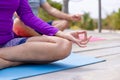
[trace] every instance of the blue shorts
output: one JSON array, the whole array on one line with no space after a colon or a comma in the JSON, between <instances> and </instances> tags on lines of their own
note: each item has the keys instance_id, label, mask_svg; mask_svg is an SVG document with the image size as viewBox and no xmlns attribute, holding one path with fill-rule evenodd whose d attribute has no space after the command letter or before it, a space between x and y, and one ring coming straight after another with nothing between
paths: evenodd
<instances>
[{"instance_id":1,"label":"blue shorts","mask_svg":"<svg viewBox=\"0 0 120 80\"><path fill-rule=\"evenodd\" d=\"M47 23L50 25L52 25L53 21L48 21Z\"/></svg>"},{"instance_id":2,"label":"blue shorts","mask_svg":"<svg viewBox=\"0 0 120 80\"><path fill-rule=\"evenodd\" d=\"M28 38L15 38L9 41L5 44L1 46L0 47L1 48L6 47L10 47L19 45L25 43Z\"/></svg>"}]
</instances>

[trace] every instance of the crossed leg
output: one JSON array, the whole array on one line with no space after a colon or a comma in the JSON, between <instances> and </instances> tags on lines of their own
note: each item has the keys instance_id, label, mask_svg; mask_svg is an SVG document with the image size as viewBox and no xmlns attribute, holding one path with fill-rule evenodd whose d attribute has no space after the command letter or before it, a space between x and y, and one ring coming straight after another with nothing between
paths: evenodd
<instances>
[{"instance_id":1,"label":"crossed leg","mask_svg":"<svg viewBox=\"0 0 120 80\"><path fill-rule=\"evenodd\" d=\"M1 64L0 65L1 67L0 68L3 68L13 66L19 65L23 63L29 63L27 62L32 63L47 63L55 61L66 58L70 53L72 45L73 44L69 41L65 39L51 36L35 36L37 37L32 37L28 39L26 43L19 45L11 47L4 48L0 48L0 63L3 63Z\"/></svg>"},{"instance_id":2,"label":"crossed leg","mask_svg":"<svg viewBox=\"0 0 120 80\"><path fill-rule=\"evenodd\" d=\"M60 30L62 31L68 28L69 26L69 22L66 20L57 20L53 21L52 25L56 27Z\"/></svg>"}]
</instances>

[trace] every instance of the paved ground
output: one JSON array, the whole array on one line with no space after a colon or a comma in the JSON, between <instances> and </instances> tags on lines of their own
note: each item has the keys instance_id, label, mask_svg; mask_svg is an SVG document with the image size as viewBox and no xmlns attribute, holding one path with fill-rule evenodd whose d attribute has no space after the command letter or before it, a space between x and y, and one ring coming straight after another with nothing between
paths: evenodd
<instances>
[{"instance_id":1,"label":"paved ground","mask_svg":"<svg viewBox=\"0 0 120 80\"><path fill-rule=\"evenodd\" d=\"M81 54L91 56L98 58L101 58L106 60L106 62L99 63L86 66L62 71L52 73L38 76L22 79L23 80L120 80L120 75L119 77L120 71L120 33L118 32L111 32L107 31L109 32L97 33L96 31L92 32L94 31L88 31L89 35L93 35L91 36L96 37L94 36L106 39L101 41L91 42L89 43L87 48L80 48L74 44L73 45L72 52L76 53L77 54ZM72 30L68 30L66 31L70 31Z\"/></svg>"}]
</instances>

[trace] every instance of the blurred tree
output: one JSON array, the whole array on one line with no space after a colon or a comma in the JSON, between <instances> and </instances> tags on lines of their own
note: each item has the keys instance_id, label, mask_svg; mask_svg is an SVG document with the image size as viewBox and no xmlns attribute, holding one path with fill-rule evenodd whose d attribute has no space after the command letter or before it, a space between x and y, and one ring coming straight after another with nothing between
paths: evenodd
<instances>
[{"instance_id":1,"label":"blurred tree","mask_svg":"<svg viewBox=\"0 0 120 80\"><path fill-rule=\"evenodd\" d=\"M80 27L83 29L90 30L94 30L96 26L94 20L90 17L89 13L85 13L83 16L83 19L80 23Z\"/></svg>"},{"instance_id":2,"label":"blurred tree","mask_svg":"<svg viewBox=\"0 0 120 80\"><path fill-rule=\"evenodd\" d=\"M103 21L103 25L104 27L102 28L106 29L115 30L120 30L120 10L119 8L118 12L114 12L110 15L107 16Z\"/></svg>"},{"instance_id":3,"label":"blurred tree","mask_svg":"<svg viewBox=\"0 0 120 80\"><path fill-rule=\"evenodd\" d=\"M112 20L111 24L115 30L120 30L120 10L119 8L118 12L114 13L111 17L112 17L111 22Z\"/></svg>"},{"instance_id":4,"label":"blurred tree","mask_svg":"<svg viewBox=\"0 0 120 80\"><path fill-rule=\"evenodd\" d=\"M113 27L111 25L111 18L113 18L109 15L108 14L106 18L102 20L103 29L106 29L113 30Z\"/></svg>"},{"instance_id":5,"label":"blurred tree","mask_svg":"<svg viewBox=\"0 0 120 80\"><path fill-rule=\"evenodd\" d=\"M90 13L84 13L83 18L81 21L77 22L72 22L71 27L71 29L80 29L91 30L95 30L93 29L97 28L97 20L92 19L89 14Z\"/></svg>"}]
</instances>

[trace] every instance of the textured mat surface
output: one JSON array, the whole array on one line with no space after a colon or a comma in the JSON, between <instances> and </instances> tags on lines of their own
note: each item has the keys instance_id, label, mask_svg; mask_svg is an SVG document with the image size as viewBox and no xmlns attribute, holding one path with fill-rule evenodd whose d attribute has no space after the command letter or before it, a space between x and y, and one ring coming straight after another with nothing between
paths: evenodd
<instances>
[{"instance_id":1,"label":"textured mat surface","mask_svg":"<svg viewBox=\"0 0 120 80\"><path fill-rule=\"evenodd\" d=\"M94 37L92 36L89 42L94 42L99 41L106 40L106 39L98 37ZM79 39L84 39L83 35L79 35Z\"/></svg>"},{"instance_id":2,"label":"textured mat surface","mask_svg":"<svg viewBox=\"0 0 120 80\"><path fill-rule=\"evenodd\" d=\"M105 39L97 37L92 37L90 40L90 42L100 41L105 40Z\"/></svg>"},{"instance_id":3,"label":"textured mat surface","mask_svg":"<svg viewBox=\"0 0 120 80\"><path fill-rule=\"evenodd\" d=\"M105 60L94 58L95 57L85 56L78 54L71 53L71 55L65 59L49 64L41 65L24 65L13 67L0 70L0 80L13 80L22 78L34 76L39 75L50 73L63 70L74 68L88 65L95 63L101 62Z\"/></svg>"}]
</instances>

